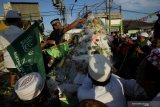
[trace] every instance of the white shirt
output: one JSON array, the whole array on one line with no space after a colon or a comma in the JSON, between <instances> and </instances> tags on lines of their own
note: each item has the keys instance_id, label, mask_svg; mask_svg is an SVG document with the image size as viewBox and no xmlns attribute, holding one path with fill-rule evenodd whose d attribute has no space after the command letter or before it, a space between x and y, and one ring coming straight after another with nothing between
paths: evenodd
<instances>
[{"instance_id":1,"label":"white shirt","mask_svg":"<svg viewBox=\"0 0 160 107\"><path fill-rule=\"evenodd\" d=\"M139 98L143 97L142 98L148 99L147 93L145 92L144 88L143 88L138 84L136 80L132 79L124 79L114 74L112 74L113 76L120 80L123 85L124 91L124 93L130 97L131 99L136 101L137 100L138 102Z\"/></svg>"},{"instance_id":2,"label":"white shirt","mask_svg":"<svg viewBox=\"0 0 160 107\"><path fill-rule=\"evenodd\" d=\"M158 93L152 100L149 105L151 107L159 107L160 105L160 93Z\"/></svg>"},{"instance_id":3,"label":"white shirt","mask_svg":"<svg viewBox=\"0 0 160 107\"><path fill-rule=\"evenodd\" d=\"M18 37L23 33L23 30L16 26L12 25L8 27L8 29L2 32L0 32L0 51L3 51L4 53L4 66L7 68L16 68L14 63L8 51L6 50L7 46L8 46Z\"/></svg>"},{"instance_id":4,"label":"white shirt","mask_svg":"<svg viewBox=\"0 0 160 107\"><path fill-rule=\"evenodd\" d=\"M79 87L78 92L78 97L79 101L81 101L85 99L95 99L101 102L102 102L110 107L126 107L126 101L125 99L123 87L119 79L112 75L111 74L110 82L105 86L97 86L93 85L91 80L87 75L83 82L82 86Z\"/></svg>"}]
</instances>

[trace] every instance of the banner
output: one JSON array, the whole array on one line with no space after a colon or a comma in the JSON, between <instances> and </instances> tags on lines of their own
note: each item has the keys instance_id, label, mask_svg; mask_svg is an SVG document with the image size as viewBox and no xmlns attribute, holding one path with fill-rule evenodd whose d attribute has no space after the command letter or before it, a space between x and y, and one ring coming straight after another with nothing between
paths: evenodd
<instances>
[{"instance_id":1,"label":"banner","mask_svg":"<svg viewBox=\"0 0 160 107\"><path fill-rule=\"evenodd\" d=\"M43 59L42 52L40 45L40 33L38 27L38 23L34 23L33 25L22 34L14 41L7 47L7 49L11 56L15 64L17 69L18 69L17 75L21 76L20 77L31 72L39 72L45 81L46 77L44 65Z\"/></svg>"}]
</instances>

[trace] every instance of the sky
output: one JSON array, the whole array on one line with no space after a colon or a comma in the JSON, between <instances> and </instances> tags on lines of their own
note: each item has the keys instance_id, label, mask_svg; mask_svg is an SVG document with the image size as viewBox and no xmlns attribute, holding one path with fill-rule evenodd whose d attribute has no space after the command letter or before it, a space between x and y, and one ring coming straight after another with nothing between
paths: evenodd
<instances>
[{"instance_id":1,"label":"sky","mask_svg":"<svg viewBox=\"0 0 160 107\"><path fill-rule=\"evenodd\" d=\"M116 5L121 5L122 7L123 20L124 19L138 19L148 15L150 13L156 12L156 11L160 10L160 0L113 0L113 3ZM3 14L3 9L2 5L3 3L12 2L38 2L40 6L40 11L42 16L45 15L43 18L45 26L46 31L52 30L50 23L51 20L56 18L60 18L60 16L56 14L59 13L53 6L52 4L52 0L0 0L0 16L4 15ZM104 0L77 0L77 2L74 1L76 0L64 0L66 8L66 13L67 23L71 23L72 22L77 18L78 14L78 12L82 9L84 5L89 5L89 6L97 3L101 3L105 4L105 2L103 3ZM72 7L73 7L72 16L70 11ZM134 12L128 12L128 10L131 11L136 11ZM92 9L95 7L93 6L90 8ZM49 13L44 13L44 12L48 12ZM140 12L141 13L136 13L136 12ZM101 7L100 5L98 8ZM73 6L74 5L74 8Z\"/></svg>"}]
</instances>

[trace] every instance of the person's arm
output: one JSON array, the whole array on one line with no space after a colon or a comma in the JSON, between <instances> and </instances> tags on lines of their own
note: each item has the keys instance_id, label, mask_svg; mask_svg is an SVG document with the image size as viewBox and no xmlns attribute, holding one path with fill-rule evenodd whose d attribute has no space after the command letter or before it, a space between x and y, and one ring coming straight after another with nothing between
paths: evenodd
<instances>
[{"instance_id":1,"label":"person's arm","mask_svg":"<svg viewBox=\"0 0 160 107\"><path fill-rule=\"evenodd\" d=\"M116 75L112 74L114 76L120 80L122 84L124 89L124 93L128 96L134 100L142 100L143 98L143 100L148 98L148 97L145 91L136 81L137 80L132 79L126 80L128 79L124 79Z\"/></svg>"},{"instance_id":2,"label":"person's arm","mask_svg":"<svg viewBox=\"0 0 160 107\"><path fill-rule=\"evenodd\" d=\"M83 19L79 19L74 22L66 27L64 28L63 33L64 33L74 28L80 23L84 23L86 20L86 18L81 18Z\"/></svg>"},{"instance_id":3,"label":"person's arm","mask_svg":"<svg viewBox=\"0 0 160 107\"><path fill-rule=\"evenodd\" d=\"M46 41L42 41L41 43L41 47L43 50L45 46L49 44L51 45L55 45L55 41L53 40L44 40Z\"/></svg>"},{"instance_id":4,"label":"person's arm","mask_svg":"<svg viewBox=\"0 0 160 107\"><path fill-rule=\"evenodd\" d=\"M141 49L140 47L136 47L135 50L136 52L140 54L144 54L144 53Z\"/></svg>"},{"instance_id":5,"label":"person's arm","mask_svg":"<svg viewBox=\"0 0 160 107\"><path fill-rule=\"evenodd\" d=\"M47 45L47 41L42 41L41 44L41 49L45 49L43 48Z\"/></svg>"},{"instance_id":6,"label":"person's arm","mask_svg":"<svg viewBox=\"0 0 160 107\"><path fill-rule=\"evenodd\" d=\"M82 84L82 87L89 89L92 88L93 84L91 80L88 76L87 74L85 78L84 79L84 80Z\"/></svg>"},{"instance_id":7,"label":"person's arm","mask_svg":"<svg viewBox=\"0 0 160 107\"><path fill-rule=\"evenodd\" d=\"M94 91L96 90L94 90L92 82L89 78L90 77L86 77L83 82L83 84L79 87L77 95L79 96L77 96L79 101L81 101L85 99L93 99L94 97L95 92Z\"/></svg>"},{"instance_id":8,"label":"person's arm","mask_svg":"<svg viewBox=\"0 0 160 107\"><path fill-rule=\"evenodd\" d=\"M51 45L55 45L55 41L53 40L47 40L47 43Z\"/></svg>"}]
</instances>

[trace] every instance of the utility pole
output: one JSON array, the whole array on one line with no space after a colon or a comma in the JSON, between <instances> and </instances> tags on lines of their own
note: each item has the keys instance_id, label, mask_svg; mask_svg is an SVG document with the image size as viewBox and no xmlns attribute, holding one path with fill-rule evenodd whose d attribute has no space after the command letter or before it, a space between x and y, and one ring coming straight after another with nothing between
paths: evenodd
<instances>
[{"instance_id":1,"label":"utility pole","mask_svg":"<svg viewBox=\"0 0 160 107\"><path fill-rule=\"evenodd\" d=\"M63 25L66 23L65 14L65 9L64 0L61 0L61 5L60 9L62 17L62 21Z\"/></svg>"},{"instance_id":2,"label":"utility pole","mask_svg":"<svg viewBox=\"0 0 160 107\"><path fill-rule=\"evenodd\" d=\"M62 11L62 18L63 26L66 22L65 13L65 7L63 7L61 11Z\"/></svg>"},{"instance_id":3,"label":"utility pole","mask_svg":"<svg viewBox=\"0 0 160 107\"><path fill-rule=\"evenodd\" d=\"M87 4L85 7L86 7L86 13L84 14L87 14L88 8Z\"/></svg>"},{"instance_id":4,"label":"utility pole","mask_svg":"<svg viewBox=\"0 0 160 107\"><path fill-rule=\"evenodd\" d=\"M120 5L120 15L121 19L120 30L120 34L124 33L123 32L123 27L122 14L122 7Z\"/></svg>"},{"instance_id":5,"label":"utility pole","mask_svg":"<svg viewBox=\"0 0 160 107\"><path fill-rule=\"evenodd\" d=\"M108 8L107 3L108 5L107 1L109 0L106 0L106 15L108 15Z\"/></svg>"},{"instance_id":6,"label":"utility pole","mask_svg":"<svg viewBox=\"0 0 160 107\"><path fill-rule=\"evenodd\" d=\"M109 0L109 36L111 33L111 1L113 0Z\"/></svg>"},{"instance_id":7,"label":"utility pole","mask_svg":"<svg viewBox=\"0 0 160 107\"><path fill-rule=\"evenodd\" d=\"M60 11L61 20L64 25L66 23L65 14L65 9L64 0L52 0L53 4L53 5L55 8L56 9Z\"/></svg>"},{"instance_id":8,"label":"utility pole","mask_svg":"<svg viewBox=\"0 0 160 107\"><path fill-rule=\"evenodd\" d=\"M108 17L108 2L107 4L108 0L106 0L106 15L105 24L107 25ZM107 32L108 34L108 30L106 28ZM107 26L107 27L108 27L109 26Z\"/></svg>"}]
</instances>

